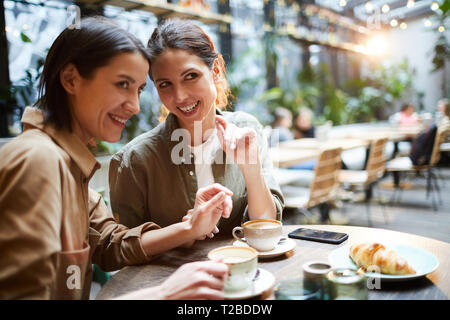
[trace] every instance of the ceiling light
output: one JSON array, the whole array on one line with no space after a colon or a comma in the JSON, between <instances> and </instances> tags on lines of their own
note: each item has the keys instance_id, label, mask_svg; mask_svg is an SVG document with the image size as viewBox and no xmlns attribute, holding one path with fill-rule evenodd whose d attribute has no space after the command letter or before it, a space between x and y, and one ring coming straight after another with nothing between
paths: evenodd
<instances>
[{"instance_id":1,"label":"ceiling light","mask_svg":"<svg viewBox=\"0 0 450 320\"><path fill-rule=\"evenodd\" d=\"M400 24L400 28L404 30L408 27L407 26L406 22L401 22Z\"/></svg>"},{"instance_id":2,"label":"ceiling light","mask_svg":"<svg viewBox=\"0 0 450 320\"><path fill-rule=\"evenodd\" d=\"M413 0L408 0L407 5L408 8L410 8L414 7L415 3L415 1Z\"/></svg>"},{"instance_id":3,"label":"ceiling light","mask_svg":"<svg viewBox=\"0 0 450 320\"><path fill-rule=\"evenodd\" d=\"M439 25L438 31L441 32L441 33L445 31L445 27L441 25L440 27Z\"/></svg>"},{"instance_id":4,"label":"ceiling light","mask_svg":"<svg viewBox=\"0 0 450 320\"><path fill-rule=\"evenodd\" d=\"M397 27L398 25L398 21L396 19L392 19L390 22L391 27Z\"/></svg>"},{"instance_id":5,"label":"ceiling light","mask_svg":"<svg viewBox=\"0 0 450 320\"><path fill-rule=\"evenodd\" d=\"M381 9L383 13L386 13L390 11L390 6L388 4L384 4L382 7L382 9Z\"/></svg>"},{"instance_id":6,"label":"ceiling light","mask_svg":"<svg viewBox=\"0 0 450 320\"><path fill-rule=\"evenodd\" d=\"M435 11L439 9L439 5L435 0L431 5L431 10Z\"/></svg>"},{"instance_id":7,"label":"ceiling light","mask_svg":"<svg viewBox=\"0 0 450 320\"><path fill-rule=\"evenodd\" d=\"M373 10L373 6L369 0L367 3L366 1L365 8L367 12L371 12Z\"/></svg>"},{"instance_id":8,"label":"ceiling light","mask_svg":"<svg viewBox=\"0 0 450 320\"><path fill-rule=\"evenodd\" d=\"M432 23L430 19L425 19L424 22L424 26L427 27L431 27L432 25Z\"/></svg>"},{"instance_id":9,"label":"ceiling light","mask_svg":"<svg viewBox=\"0 0 450 320\"><path fill-rule=\"evenodd\" d=\"M339 3L339 4L341 7L345 7L347 5L347 1L345 0L340 0Z\"/></svg>"}]
</instances>

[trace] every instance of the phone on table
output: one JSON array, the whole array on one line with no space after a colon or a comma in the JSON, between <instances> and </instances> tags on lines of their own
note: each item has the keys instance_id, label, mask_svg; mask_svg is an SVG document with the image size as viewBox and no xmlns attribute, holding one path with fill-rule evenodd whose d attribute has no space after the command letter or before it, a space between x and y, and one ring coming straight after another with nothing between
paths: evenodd
<instances>
[{"instance_id":1,"label":"phone on table","mask_svg":"<svg viewBox=\"0 0 450 320\"><path fill-rule=\"evenodd\" d=\"M319 230L315 230L306 228L298 228L288 234L288 237L296 239L308 240L313 241L328 243L335 244L339 244L348 239L348 234L344 233L335 232Z\"/></svg>"}]
</instances>

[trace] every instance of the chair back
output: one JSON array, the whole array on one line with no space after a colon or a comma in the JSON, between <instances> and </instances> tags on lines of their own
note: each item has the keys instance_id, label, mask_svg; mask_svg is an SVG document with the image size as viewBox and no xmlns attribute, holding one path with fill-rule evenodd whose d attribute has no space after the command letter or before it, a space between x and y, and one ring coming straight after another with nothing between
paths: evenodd
<instances>
[{"instance_id":1,"label":"chair back","mask_svg":"<svg viewBox=\"0 0 450 320\"><path fill-rule=\"evenodd\" d=\"M307 206L309 208L326 202L334 198L335 192L339 185L338 177L341 167L341 148L331 148L322 150L318 158L315 168L314 177L310 185L310 197Z\"/></svg>"},{"instance_id":2,"label":"chair back","mask_svg":"<svg viewBox=\"0 0 450 320\"><path fill-rule=\"evenodd\" d=\"M442 126L438 126L433 147L429 165L432 166L436 165L440 159L441 154L440 151L440 147L442 143L444 143L450 131L449 126L441 125Z\"/></svg>"},{"instance_id":3,"label":"chair back","mask_svg":"<svg viewBox=\"0 0 450 320\"><path fill-rule=\"evenodd\" d=\"M385 148L388 138L383 138L381 139L377 139L372 142L370 146L370 150L366 168L367 174L368 174L367 183L371 183L376 181L383 176L386 166L385 152Z\"/></svg>"}]
</instances>

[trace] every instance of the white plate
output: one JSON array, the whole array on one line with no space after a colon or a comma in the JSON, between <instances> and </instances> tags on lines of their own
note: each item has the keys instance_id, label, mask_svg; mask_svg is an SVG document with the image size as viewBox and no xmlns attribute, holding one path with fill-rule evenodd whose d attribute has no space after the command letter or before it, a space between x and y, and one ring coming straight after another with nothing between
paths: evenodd
<instances>
[{"instance_id":1,"label":"white plate","mask_svg":"<svg viewBox=\"0 0 450 320\"><path fill-rule=\"evenodd\" d=\"M296 247L296 242L290 238L282 237L279 243L273 250L269 251L258 251L258 257L261 258L269 258L279 256L284 254L292 250ZM232 243L234 244L232 245L237 246L249 247L249 245L245 242L238 240Z\"/></svg>"},{"instance_id":2,"label":"white plate","mask_svg":"<svg viewBox=\"0 0 450 320\"><path fill-rule=\"evenodd\" d=\"M371 273L366 273L366 277L379 278L383 280L390 281L408 280L418 278L426 275L436 270L439 265L439 260L432 254L422 249L398 244L392 244L385 246L395 251L398 255L407 260L411 267L415 269L416 273L409 275L395 275ZM350 268L358 268L349 255L351 245L348 244L331 252L328 258L331 265L335 268L339 267Z\"/></svg>"},{"instance_id":3,"label":"white plate","mask_svg":"<svg viewBox=\"0 0 450 320\"><path fill-rule=\"evenodd\" d=\"M259 274L255 280L253 280L252 285L245 289L240 291L234 292L224 292L225 299L245 299L257 296L263 293L273 287L275 283L275 279L274 275L270 272L262 268L258 268L259 270Z\"/></svg>"}]
</instances>

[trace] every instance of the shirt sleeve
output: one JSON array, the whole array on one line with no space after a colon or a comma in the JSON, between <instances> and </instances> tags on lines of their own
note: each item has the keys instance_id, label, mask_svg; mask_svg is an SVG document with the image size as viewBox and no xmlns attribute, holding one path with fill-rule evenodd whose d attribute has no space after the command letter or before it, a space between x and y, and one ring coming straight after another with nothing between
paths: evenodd
<instances>
[{"instance_id":1,"label":"shirt sleeve","mask_svg":"<svg viewBox=\"0 0 450 320\"><path fill-rule=\"evenodd\" d=\"M0 167L0 248L1 255L0 264L0 299L50 299L53 287L57 276L54 255L61 250L60 232L61 224L61 178L57 169L59 162L53 149L45 150L45 145L38 148L24 149L25 142L21 141L21 147L16 144L4 147L0 155L3 163Z\"/></svg>"},{"instance_id":2,"label":"shirt sleeve","mask_svg":"<svg viewBox=\"0 0 450 320\"><path fill-rule=\"evenodd\" d=\"M89 241L93 250L92 261L97 264L105 271L111 271L116 270L128 265L132 265L143 264L151 260L153 257L146 254L141 243L141 235L147 231L161 228L157 224L150 222L145 223L133 228L129 228L121 224L118 224L110 214L100 194L89 188L89 205L90 227Z\"/></svg>"},{"instance_id":3,"label":"shirt sleeve","mask_svg":"<svg viewBox=\"0 0 450 320\"><path fill-rule=\"evenodd\" d=\"M147 188L143 174L135 174L135 170L131 165L131 161L128 155L124 157L122 153L118 153L112 157L110 162L109 173L110 199L112 211L118 215L120 223L131 228L139 226L146 222L145 215L146 210L145 197L142 190L147 190Z\"/></svg>"}]
</instances>

